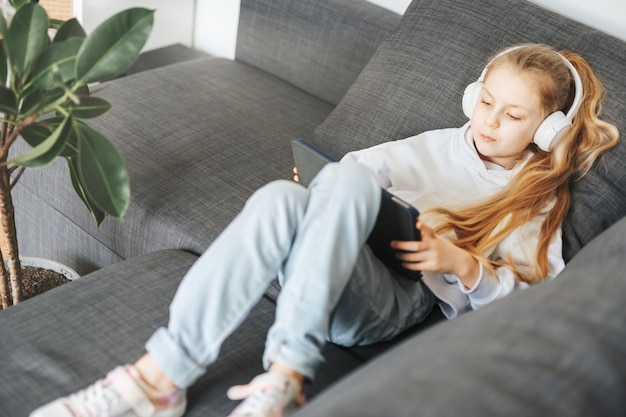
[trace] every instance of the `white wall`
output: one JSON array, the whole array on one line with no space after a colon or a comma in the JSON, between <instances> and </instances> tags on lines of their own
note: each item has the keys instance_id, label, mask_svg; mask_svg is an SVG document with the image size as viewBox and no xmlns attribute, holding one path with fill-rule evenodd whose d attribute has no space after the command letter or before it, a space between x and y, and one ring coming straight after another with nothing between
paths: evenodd
<instances>
[{"instance_id":1,"label":"white wall","mask_svg":"<svg viewBox=\"0 0 626 417\"><path fill-rule=\"evenodd\" d=\"M148 42L146 50L175 43L182 43L221 57L233 58L235 53L237 26L239 11L239 0L179 0L175 2L170 0L73 0L81 5L75 9L82 13L82 20L88 32L105 18L124 8L138 6L156 9L155 20L155 27ZM626 0L531 0L537 4L604 31L626 41ZM401 14L412 0L367 0Z\"/></svg>"},{"instance_id":2,"label":"white wall","mask_svg":"<svg viewBox=\"0 0 626 417\"><path fill-rule=\"evenodd\" d=\"M238 14L239 10L239 0L196 0L198 4L197 25L195 36L195 46L215 55L230 58L234 57ZM547 8L626 40L626 0L530 0ZM401 14L405 11L411 0L367 0Z\"/></svg>"},{"instance_id":3,"label":"white wall","mask_svg":"<svg viewBox=\"0 0 626 417\"><path fill-rule=\"evenodd\" d=\"M626 1L621 0L529 0L544 7L603 31L621 39L626 40Z\"/></svg>"},{"instance_id":4,"label":"white wall","mask_svg":"<svg viewBox=\"0 0 626 417\"><path fill-rule=\"evenodd\" d=\"M230 58L234 58L235 52L237 25L239 14L239 0L197 0L197 27L195 37L195 47L208 52L216 56ZM410 0L367 0L371 2L387 8L399 14L402 14L410 2Z\"/></svg>"},{"instance_id":5,"label":"white wall","mask_svg":"<svg viewBox=\"0 0 626 417\"><path fill-rule=\"evenodd\" d=\"M626 1L622 0L596 0L592 1L586 0L529 0L544 7L573 19L579 21L617 37L626 40ZM373 3L402 14L411 1L409 0L367 0Z\"/></svg>"},{"instance_id":6,"label":"white wall","mask_svg":"<svg viewBox=\"0 0 626 417\"><path fill-rule=\"evenodd\" d=\"M195 4L196 0L145 0L75 0L75 14L82 23L87 33L91 33L99 24L119 11L133 7L143 7L156 10L154 18L154 26L144 50L148 50L175 43L181 43L189 46L193 46L193 40L196 30L194 26ZM80 3L77 8L76 3Z\"/></svg>"},{"instance_id":7,"label":"white wall","mask_svg":"<svg viewBox=\"0 0 626 417\"><path fill-rule=\"evenodd\" d=\"M197 0L197 26L194 46L198 49L206 51L216 56L234 58L235 53L237 26L239 15L239 6L240 2L237 0Z\"/></svg>"},{"instance_id":8,"label":"white wall","mask_svg":"<svg viewBox=\"0 0 626 417\"><path fill-rule=\"evenodd\" d=\"M393 11L399 14L403 14L410 2L410 0L367 0L370 2Z\"/></svg>"}]
</instances>

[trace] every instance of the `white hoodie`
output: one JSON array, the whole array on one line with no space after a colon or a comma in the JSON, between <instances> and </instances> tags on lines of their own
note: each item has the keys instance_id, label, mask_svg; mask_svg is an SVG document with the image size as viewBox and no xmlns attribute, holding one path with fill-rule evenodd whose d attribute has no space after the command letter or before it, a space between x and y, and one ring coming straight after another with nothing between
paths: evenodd
<instances>
[{"instance_id":1,"label":"white hoodie","mask_svg":"<svg viewBox=\"0 0 626 417\"><path fill-rule=\"evenodd\" d=\"M385 143L366 149L349 153L342 159L356 161L368 167L376 176L381 186L411 204L422 212L434 207L455 208L475 204L494 194L507 185L520 168L508 170L480 159L466 124L461 128L445 129L426 132L406 139ZM526 288L528 284L517 281L509 269L500 267L494 276L488 275L481 264L479 278L473 288L466 289L458 277L451 274L441 274L423 271L423 281L438 298L441 309L448 318L453 318L469 310L476 309L507 295L517 288ZM505 259L509 256L522 272L533 270L540 231L546 212L538 216L515 230L494 248L483 255L494 260ZM547 278L551 279L564 268L561 234L560 230L553 238L549 248L549 273Z\"/></svg>"}]
</instances>

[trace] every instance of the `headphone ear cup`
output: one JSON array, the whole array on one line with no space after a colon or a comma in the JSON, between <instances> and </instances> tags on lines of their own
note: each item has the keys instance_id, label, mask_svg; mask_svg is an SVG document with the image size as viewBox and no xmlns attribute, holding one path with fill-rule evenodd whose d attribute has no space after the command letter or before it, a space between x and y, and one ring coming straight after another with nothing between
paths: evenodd
<instances>
[{"instance_id":1,"label":"headphone ear cup","mask_svg":"<svg viewBox=\"0 0 626 417\"><path fill-rule=\"evenodd\" d=\"M552 151L554 147L565 134L571 126L571 120L560 110L549 115L540 125L534 135L534 143L541 149L548 152Z\"/></svg>"},{"instance_id":2,"label":"headphone ear cup","mask_svg":"<svg viewBox=\"0 0 626 417\"><path fill-rule=\"evenodd\" d=\"M463 96L462 103L463 111L467 118L471 119L474 109L479 99L482 90L483 84L481 81L477 81L468 85L465 89Z\"/></svg>"}]
</instances>

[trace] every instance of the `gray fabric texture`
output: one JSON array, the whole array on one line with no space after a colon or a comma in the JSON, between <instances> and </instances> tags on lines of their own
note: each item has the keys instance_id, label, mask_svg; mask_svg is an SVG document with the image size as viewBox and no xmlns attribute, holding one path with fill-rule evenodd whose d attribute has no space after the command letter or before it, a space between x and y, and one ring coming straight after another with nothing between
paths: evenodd
<instances>
[{"instance_id":1,"label":"gray fabric texture","mask_svg":"<svg viewBox=\"0 0 626 417\"><path fill-rule=\"evenodd\" d=\"M39 197L23 187L18 186L12 191L14 202L17 227L19 231L18 236L18 245L21 256L36 256L42 258L54 260L63 264L70 266L82 275L89 273L108 265L118 262L123 259L97 239L98 234L92 235L87 233L62 213L56 210Z\"/></svg>"},{"instance_id":2,"label":"gray fabric texture","mask_svg":"<svg viewBox=\"0 0 626 417\"><path fill-rule=\"evenodd\" d=\"M439 128L460 126L467 121L462 113L461 98L466 85L476 80L490 55L508 45L524 42L548 43L558 49L570 49L583 55L603 81L607 91L604 116L623 132L626 128L626 91L623 80L626 69L626 43L525 1L507 0L477 0L470 3L462 0L447 0L437 1L415 0L410 5L395 33L382 43L355 83L334 111L316 131L316 144L337 158L348 151L414 135L423 131ZM593 167L592 172L583 180L573 184L573 205L564 225L564 254L567 261L587 242L626 213L626 145L624 141Z\"/></svg>"},{"instance_id":3,"label":"gray fabric texture","mask_svg":"<svg viewBox=\"0 0 626 417\"><path fill-rule=\"evenodd\" d=\"M181 278L197 257L187 252L175 250L165 250L124 261L86 276L0 313L0 328L5 336L0 339L0 415L4 417L24 417L36 407L59 396L69 394L94 382L115 366L135 361L144 353L143 344L156 328L167 323L168 306ZM274 304L263 298L245 322L224 344L218 361L209 367L206 374L188 391L189 416L225 416L236 404L225 397L225 392L231 385L245 383L262 371L261 360L266 333L274 318ZM327 360L322 366L315 382L306 386L306 394L311 399L322 389L362 363L358 358L335 346L329 344L323 352Z\"/></svg>"},{"instance_id":4,"label":"gray fabric texture","mask_svg":"<svg viewBox=\"0 0 626 417\"><path fill-rule=\"evenodd\" d=\"M239 211L250 194L262 185L274 179L291 178L293 163L289 141L294 137L312 137L314 130L332 110L331 105L255 68L228 60L211 58L191 61L137 74L113 81L96 88L96 94L113 103L113 109L100 118L91 120L90 124L107 136L116 146L127 166L131 183L131 204L122 222L109 217L99 229L72 189L65 161L58 160L49 166L39 169L27 170L18 185L67 218L67 228L77 227L94 237L113 253L123 259L161 249L178 248L201 253ZM58 224L51 224L42 231L30 222L21 222L18 232L27 240L40 233L63 234ZM66 251L68 258L89 258L91 254L87 247L82 253L65 244L59 251ZM36 208L32 207L27 215L32 215ZM18 199L17 204L27 204Z\"/></svg>"},{"instance_id":5,"label":"gray fabric texture","mask_svg":"<svg viewBox=\"0 0 626 417\"><path fill-rule=\"evenodd\" d=\"M623 390L626 385L626 312L624 305L626 282L623 278L623 258L626 251L626 217L580 251L557 279L534 286L480 310L434 327L410 339L371 362L310 403L297 417L320 416L344 417L353 416L365 417L462 416L470 417L497 416L536 416L569 417L597 415L618 417L626 415L626 397Z\"/></svg>"},{"instance_id":6,"label":"gray fabric texture","mask_svg":"<svg viewBox=\"0 0 626 417\"><path fill-rule=\"evenodd\" d=\"M0 416L23 416L39 404L88 385L116 365L136 359L143 351L143 343L156 327L167 322L167 307L179 281L196 257L183 251L157 251L163 248L183 248L200 254L239 211L249 193L273 178L291 178L292 157L288 141L295 136L311 138L382 37L398 19L363 1L350 0L242 1L242 26L256 29L241 34L238 56L252 65L211 58L140 73L99 86L97 94L113 102L113 111L91 123L113 141L127 162L134 196L124 222L109 218L99 231L71 188L64 163L26 172L15 197L24 210L19 226L26 247L42 248L41 236L54 235L49 251L88 269L132 257L0 314L0 346ZM405 343L313 401L299 414L339 416L554 415L624 415L624 281L619 273L626 244L624 220L574 258L561 278L516 294L485 309L437 326L422 334L405 334ZM381 45L340 105L317 131L317 143L335 155L438 127L458 126L464 122L460 103L464 86L478 77L488 55L503 46L522 41L539 41L580 51L600 74L608 89L605 115L623 131L626 96L622 81L625 70L624 43L523 1L415 1L393 35ZM274 285L246 323L225 343L221 358L189 392L190 416L224 416L234 405L223 395L230 384L245 382L259 371L265 333L273 318ZM623 144L600 162L587 179L573 185L574 207L564 226L566 258L571 258L583 244L623 215L626 208ZM310 398L388 345L346 350L329 344L324 352L327 360L314 384L306 387ZM286 63L271 60L267 54L281 56Z\"/></svg>"},{"instance_id":7,"label":"gray fabric texture","mask_svg":"<svg viewBox=\"0 0 626 417\"><path fill-rule=\"evenodd\" d=\"M0 312L0 328L6 337L0 338L0 366L3 370L0 375L0 416L27 416L34 407L62 395L68 394L101 377L115 366L136 360L143 352L143 343L156 328L167 323L167 308L180 279L197 256L181 251L164 251L120 263L86 276Z\"/></svg>"},{"instance_id":8,"label":"gray fabric texture","mask_svg":"<svg viewBox=\"0 0 626 417\"><path fill-rule=\"evenodd\" d=\"M295 0L285 1L263 0L243 0L241 3L236 52L236 60L256 66L289 82L316 96L337 104L369 60L380 42L388 36L400 20L399 15L362 0Z\"/></svg>"}]
</instances>

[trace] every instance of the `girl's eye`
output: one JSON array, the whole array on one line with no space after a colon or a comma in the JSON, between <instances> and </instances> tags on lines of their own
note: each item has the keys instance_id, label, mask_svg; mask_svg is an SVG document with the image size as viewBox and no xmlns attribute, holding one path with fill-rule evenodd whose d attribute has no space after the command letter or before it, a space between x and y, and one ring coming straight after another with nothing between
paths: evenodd
<instances>
[{"instance_id":1,"label":"girl's eye","mask_svg":"<svg viewBox=\"0 0 626 417\"><path fill-rule=\"evenodd\" d=\"M481 99L481 104L488 106L489 106L491 105L492 104L484 99Z\"/></svg>"},{"instance_id":2,"label":"girl's eye","mask_svg":"<svg viewBox=\"0 0 626 417\"><path fill-rule=\"evenodd\" d=\"M509 113L507 113L507 115L510 119L514 121L518 121L521 120L521 117L517 117Z\"/></svg>"}]
</instances>

